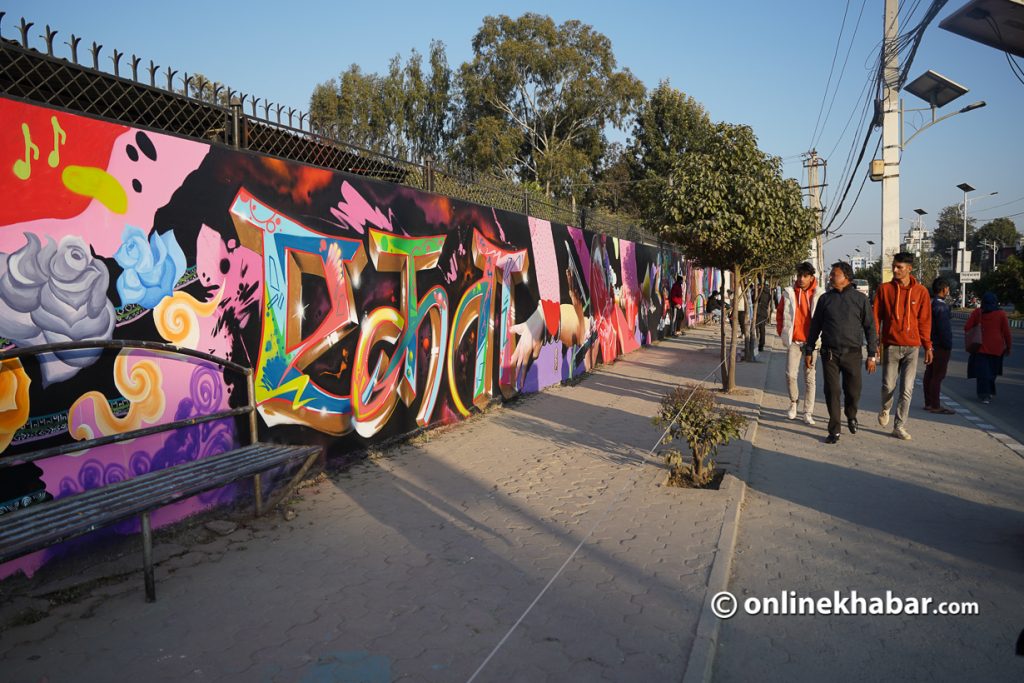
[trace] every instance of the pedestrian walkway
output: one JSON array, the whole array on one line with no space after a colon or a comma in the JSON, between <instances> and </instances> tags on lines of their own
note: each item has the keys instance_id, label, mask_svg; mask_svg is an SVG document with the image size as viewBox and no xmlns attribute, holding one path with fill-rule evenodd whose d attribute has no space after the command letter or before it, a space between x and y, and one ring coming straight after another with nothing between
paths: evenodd
<instances>
[{"instance_id":1,"label":"pedestrian walkway","mask_svg":"<svg viewBox=\"0 0 1024 683\"><path fill-rule=\"evenodd\" d=\"M665 469L649 452L660 433L650 422L662 396L683 379L717 379L717 330L705 328L627 356L570 387L556 387L444 430L436 430L303 488L285 517L235 518L241 528L222 537L156 535L158 602L145 604L137 574L111 580L99 569L59 579L45 572L2 601L17 608L19 623L0 634L0 669L6 682L110 680L195 681L679 681L688 667L714 563L727 568L728 553L718 553L725 520L743 488L735 478L723 491L693 491L664 487ZM759 407L767 363L739 364L739 391L725 400L753 417ZM744 446L736 442L720 451L720 462L736 473ZM53 609L44 598L56 590L79 597ZM694 656L704 662L710 652L700 643Z\"/></svg>"},{"instance_id":2,"label":"pedestrian walkway","mask_svg":"<svg viewBox=\"0 0 1024 683\"><path fill-rule=\"evenodd\" d=\"M844 433L836 446L823 445L825 406L819 401L818 428L786 419L784 364L777 354L768 374L729 589L740 599L792 595L816 598L856 592L862 596L930 597L936 601L977 602L980 613L974 616L906 615L746 615L743 609L722 625L714 666L714 681L747 681L755 671L759 681L969 681L1024 681L1024 657L1014 657L1015 642L1024 626L1024 468L1019 445L1004 435L990 436L962 405L958 415L938 416L923 412L920 388L916 389L909 423L910 443L898 440L878 424L880 373L865 377L858 435Z\"/></svg>"}]
</instances>

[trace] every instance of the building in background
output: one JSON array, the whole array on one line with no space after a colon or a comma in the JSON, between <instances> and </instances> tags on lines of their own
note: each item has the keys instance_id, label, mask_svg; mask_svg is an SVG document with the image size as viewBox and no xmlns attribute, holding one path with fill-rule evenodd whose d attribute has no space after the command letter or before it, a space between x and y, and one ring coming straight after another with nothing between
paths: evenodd
<instances>
[{"instance_id":1,"label":"building in background","mask_svg":"<svg viewBox=\"0 0 1024 683\"><path fill-rule=\"evenodd\" d=\"M909 229L901 246L901 251L905 251L914 254L919 261L925 256L931 254L934 246L931 234L923 226L917 225Z\"/></svg>"}]
</instances>

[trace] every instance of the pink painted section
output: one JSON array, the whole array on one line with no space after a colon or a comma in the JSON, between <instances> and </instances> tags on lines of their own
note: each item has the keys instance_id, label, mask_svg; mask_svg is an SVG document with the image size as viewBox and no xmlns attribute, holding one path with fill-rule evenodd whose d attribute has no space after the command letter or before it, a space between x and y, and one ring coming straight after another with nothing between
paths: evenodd
<instances>
[{"instance_id":1,"label":"pink painted section","mask_svg":"<svg viewBox=\"0 0 1024 683\"><path fill-rule=\"evenodd\" d=\"M560 298L559 275L550 221L529 217L529 228L533 252L535 271L541 299L558 302Z\"/></svg>"},{"instance_id":2,"label":"pink painted section","mask_svg":"<svg viewBox=\"0 0 1024 683\"><path fill-rule=\"evenodd\" d=\"M351 228L362 235L368 227L394 232L394 228L390 216L386 216L376 207L370 205L348 181L342 183L341 190L342 198L335 207L330 208L330 213L341 223L341 227Z\"/></svg>"},{"instance_id":3,"label":"pink painted section","mask_svg":"<svg viewBox=\"0 0 1024 683\"><path fill-rule=\"evenodd\" d=\"M139 161L131 161L126 152L128 145L134 145L137 129L131 129L116 139L106 170L120 182L128 197L128 208L125 214L113 213L97 200L93 200L82 213L70 219L41 219L17 224L16 228L0 232L0 251L13 251L25 243L22 233L29 232L59 241L62 237L88 235L90 246L101 256L111 257L121 245L124 226L131 225L148 232L152 226L155 211L167 204L188 175L198 167L209 151L209 145L151 132L145 132L155 147L157 160L153 161L144 155L139 155ZM141 193L133 190L133 179L141 186Z\"/></svg>"},{"instance_id":4,"label":"pink painted section","mask_svg":"<svg viewBox=\"0 0 1024 683\"><path fill-rule=\"evenodd\" d=\"M218 288L221 298L215 315L210 318L199 318L200 334L200 349L222 358L230 359L252 368L255 359L232 359L232 341L237 332L224 322L230 319L243 328L250 324L248 319L253 302L262 303L263 291L263 261L259 254L239 245L232 239L226 244L220 234L204 224L197 239L196 252L197 275L204 286ZM225 261L228 265L227 272L222 272L222 265Z\"/></svg>"},{"instance_id":5,"label":"pink painted section","mask_svg":"<svg viewBox=\"0 0 1024 683\"><path fill-rule=\"evenodd\" d=\"M577 251L580 261L584 266L582 269L582 274L585 280L588 291L591 286L590 282L591 276L589 265L590 261L590 253L582 230L572 227L567 227L569 234Z\"/></svg>"},{"instance_id":6,"label":"pink painted section","mask_svg":"<svg viewBox=\"0 0 1024 683\"><path fill-rule=\"evenodd\" d=\"M625 314L626 322L631 330L636 330L638 326L638 318L642 295L638 281L636 261L636 246L634 242L620 239L620 260L623 283L620 297Z\"/></svg>"}]
</instances>

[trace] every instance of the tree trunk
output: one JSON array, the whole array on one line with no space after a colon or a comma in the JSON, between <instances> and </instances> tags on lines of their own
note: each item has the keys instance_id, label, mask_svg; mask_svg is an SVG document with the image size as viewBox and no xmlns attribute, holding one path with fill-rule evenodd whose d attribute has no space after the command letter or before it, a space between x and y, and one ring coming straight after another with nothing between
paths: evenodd
<instances>
[{"instance_id":1,"label":"tree trunk","mask_svg":"<svg viewBox=\"0 0 1024 683\"><path fill-rule=\"evenodd\" d=\"M737 288L741 282L741 270L739 266L734 266L733 273L733 292L730 316L731 323L730 336L730 342L723 369L723 392L728 393L735 389L735 371L738 328L738 309L736 304L738 295Z\"/></svg>"}]
</instances>

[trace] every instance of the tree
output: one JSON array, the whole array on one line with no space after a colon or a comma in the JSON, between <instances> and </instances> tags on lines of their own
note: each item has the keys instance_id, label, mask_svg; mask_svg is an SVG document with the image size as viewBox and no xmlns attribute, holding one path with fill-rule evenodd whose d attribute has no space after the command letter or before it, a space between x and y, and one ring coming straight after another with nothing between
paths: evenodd
<instances>
[{"instance_id":1,"label":"tree","mask_svg":"<svg viewBox=\"0 0 1024 683\"><path fill-rule=\"evenodd\" d=\"M230 104L227 87L221 83L212 81L199 71L188 75L188 87L187 92L188 96L206 103L226 107ZM186 94L186 90L184 86L177 90L177 94Z\"/></svg>"},{"instance_id":2,"label":"tree","mask_svg":"<svg viewBox=\"0 0 1024 683\"><path fill-rule=\"evenodd\" d=\"M414 49L404 66L399 55L392 57L386 75L366 74L354 63L336 79L315 86L310 99L311 122L351 144L401 158L423 159L427 156L438 158L444 155L450 140L452 73L448 66L443 43L432 40L430 51L430 74L424 73L422 56Z\"/></svg>"},{"instance_id":3,"label":"tree","mask_svg":"<svg viewBox=\"0 0 1024 683\"><path fill-rule=\"evenodd\" d=\"M780 262L793 267L802 259L815 232L816 213L802 206L800 187L795 180L781 178L781 159L764 154L757 146L756 139L750 127L721 123L714 126L710 135L675 160L670 177L672 181L664 194L662 235L680 245L685 253L703 265L732 271L734 292L741 295L757 273L777 269ZM734 368L738 313L733 305L731 337L727 350L723 322L721 349L724 366L723 389L730 392L735 386Z\"/></svg>"},{"instance_id":4,"label":"tree","mask_svg":"<svg viewBox=\"0 0 1024 683\"><path fill-rule=\"evenodd\" d=\"M617 70L610 40L587 25L573 19L557 26L550 17L528 12L516 20L504 15L486 17L472 42L474 58L460 67L459 78L462 100L458 129L460 162L480 170L499 170L509 176L538 183L550 194L565 196L578 194L579 186L589 187L590 173L605 150L604 128L609 125L621 127L645 91L640 81L626 69Z\"/></svg>"},{"instance_id":5,"label":"tree","mask_svg":"<svg viewBox=\"0 0 1024 683\"><path fill-rule=\"evenodd\" d=\"M993 248L997 250L1003 247L1016 247L1017 243L1021 236L1011 218L1001 217L988 222L974 233L973 238L972 250L981 252L976 254L975 263L980 264L980 269L986 271L992 270L992 264L995 259L991 258Z\"/></svg>"},{"instance_id":6,"label":"tree","mask_svg":"<svg viewBox=\"0 0 1024 683\"><path fill-rule=\"evenodd\" d=\"M869 284L869 288L871 292L876 292L878 287L881 283L881 261L876 261L867 267L858 269L854 274L854 279L863 279L867 280Z\"/></svg>"},{"instance_id":7,"label":"tree","mask_svg":"<svg viewBox=\"0 0 1024 683\"><path fill-rule=\"evenodd\" d=\"M958 243L963 239L964 217L962 203L945 207L941 210L938 220L938 224L933 234L933 250L940 258L948 261L951 247L955 255ZM968 217L968 243L969 245L976 221L973 217Z\"/></svg>"},{"instance_id":8,"label":"tree","mask_svg":"<svg viewBox=\"0 0 1024 683\"><path fill-rule=\"evenodd\" d=\"M1024 312L1024 260L1016 254L1007 258L997 269L986 275L978 282L974 284L973 291L979 295L987 291L993 291L1001 302L1012 302L1018 312Z\"/></svg>"},{"instance_id":9,"label":"tree","mask_svg":"<svg viewBox=\"0 0 1024 683\"><path fill-rule=\"evenodd\" d=\"M641 215L640 206L637 200L637 190L633 174L633 160L628 150L621 143L615 142L608 146L605 153L598 161L598 165L594 173L594 184L591 192L587 198L589 203L604 207L617 214L637 217Z\"/></svg>"},{"instance_id":10,"label":"tree","mask_svg":"<svg viewBox=\"0 0 1024 683\"><path fill-rule=\"evenodd\" d=\"M661 218L661 203L674 162L682 155L699 145L711 132L712 124L704 107L691 97L671 87L668 81L662 81L646 98L636 114L630 147L631 177L636 185L633 189L636 202L649 227L656 230L661 226L657 223Z\"/></svg>"}]
</instances>

